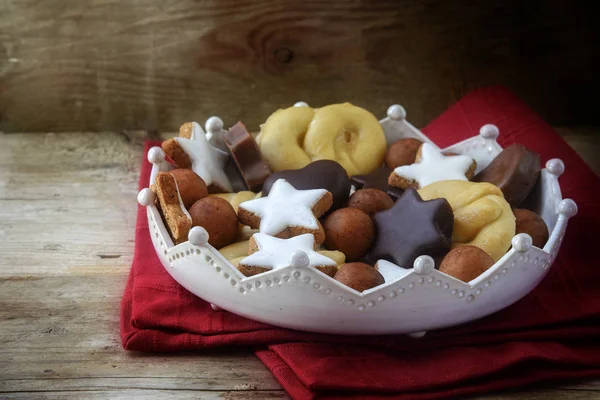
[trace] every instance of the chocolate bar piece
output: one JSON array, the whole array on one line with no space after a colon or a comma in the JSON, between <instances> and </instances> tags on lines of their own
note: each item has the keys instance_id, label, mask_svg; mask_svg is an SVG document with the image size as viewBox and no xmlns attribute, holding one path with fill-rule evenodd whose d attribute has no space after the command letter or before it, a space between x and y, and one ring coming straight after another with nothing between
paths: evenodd
<instances>
[{"instance_id":1,"label":"chocolate bar piece","mask_svg":"<svg viewBox=\"0 0 600 400\"><path fill-rule=\"evenodd\" d=\"M266 178L272 173L268 165L262 158L260 150L255 140L242 123L238 121L223 137L224 141L231 154L237 169L241 176L245 186L249 190L256 192L260 191Z\"/></svg>"}]
</instances>

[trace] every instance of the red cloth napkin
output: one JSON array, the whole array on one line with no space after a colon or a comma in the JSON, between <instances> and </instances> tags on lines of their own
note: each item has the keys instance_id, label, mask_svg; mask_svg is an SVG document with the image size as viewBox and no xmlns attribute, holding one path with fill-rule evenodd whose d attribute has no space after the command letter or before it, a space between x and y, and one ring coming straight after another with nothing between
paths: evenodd
<instances>
[{"instance_id":1,"label":"red cloth napkin","mask_svg":"<svg viewBox=\"0 0 600 400\"><path fill-rule=\"evenodd\" d=\"M424 338L416 340L404 336L360 337L311 334L273 327L224 312L214 312L207 303L184 290L166 273L156 257L149 236L145 210L138 208L135 257L122 303L121 333L124 347L129 350L152 351L176 351L228 345L255 346L257 355L294 399L331 398L343 397L421 399L456 397L520 386L542 381L600 376L600 297L596 288L600 282L600 269L593 249L600 235L600 180L568 145L538 116L516 97L501 86L475 90L422 130L442 148L476 134L483 124L492 123L500 128L499 143L504 146L518 142L539 153L544 164L550 158L559 157L565 162L566 171L560 180L564 198L573 198L579 206L579 214L571 220L559 255L548 275L533 292L512 306L486 318L458 327L428 333ZM147 186L151 166L144 160L140 180L140 189ZM147 143L147 148L157 143Z\"/></svg>"}]
</instances>

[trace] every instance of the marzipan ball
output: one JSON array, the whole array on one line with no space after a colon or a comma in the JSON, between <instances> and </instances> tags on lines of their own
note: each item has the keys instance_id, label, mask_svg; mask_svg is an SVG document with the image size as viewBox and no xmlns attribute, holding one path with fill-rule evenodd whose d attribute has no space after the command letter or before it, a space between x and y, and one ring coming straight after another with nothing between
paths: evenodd
<instances>
[{"instance_id":1,"label":"marzipan ball","mask_svg":"<svg viewBox=\"0 0 600 400\"><path fill-rule=\"evenodd\" d=\"M350 197L347 204L348 207L359 209L370 215L380 211L386 210L392 207L394 203L390 196L382 190L370 188L365 189L361 189L354 192Z\"/></svg>"},{"instance_id":2,"label":"marzipan ball","mask_svg":"<svg viewBox=\"0 0 600 400\"><path fill-rule=\"evenodd\" d=\"M326 237L324 245L328 250L338 250L346 255L346 260L351 261L358 260L365 256L370 249L373 242L375 233L374 224L368 214L356 208L343 208L335 211L328 216L323 224Z\"/></svg>"},{"instance_id":3,"label":"marzipan ball","mask_svg":"<svg viewBox=\"0 0 600 400\"><path fill-rule=\"evenodd\" d=\"M401 139L393 143L386 152L385 163L387 167L393 169L400 166L409 165L414 163L418 151L423 142L417 139L411 138L404 138L406 139Z\"/></svg>"},{"instance_id":4,"label":"marzipan ball","mask_svg":"<svg viewBox=\"0 0 600 400\"><path fill-rule=\"evenodd\" d=\"M192 218L192 226L201 226L205 228L209 235L209 243L217 249L221 248L235 241L238 233L239 227L237 216L235 211L228 201L222 198L210 196L202 199L194 203L189 211Z\"/></svg>"},{"instance_id":5,"label":"marzipan ball","mask_svg":"<svg viewBox=\"0 0 600 400\"><path fill-rule=\"evenodd\" d=\"M495 263L489 254L476 246L464 245L452 249L443 259L438 270L465 282L468 282L477 277L488 269Z\"/></svg>"},{"instance_id":6,"label":"marzipan ball","mask_svg":"<svg viewBox=\"0 0 600 400\"><path fill-rule=\"evenodd\" d=\"M169 172L175 177L175 178L180 195L184 206L188 209L197 201L204 198L208 195L207 187L203 179L190 169L176 169Z\"/></svg>"},{"instance_id":7,"label":"marzipan ball","mask_svg":"<svg viewBox=\"0 0 600 400\"><path fill-rule=\"evenodd\" d=\"M525 233L530 235L534 246L541 248L545 245L549 238L549 232L546 224L540 216L530 210L522 209L512 209L516 219L516 234Z\"/></svg>"},{"instance_id":8,"label":"marzipan ball","mask_svg":"<svg viewBox=\"0 0 600 400\"><path fill-rule=\"evenodd\" d=\"M360 292L373 288L384 283L385 283L384 277L372 266L364 263L355 262L342 265L333 278L340 282Z\"/></svg>"}]
</instances>

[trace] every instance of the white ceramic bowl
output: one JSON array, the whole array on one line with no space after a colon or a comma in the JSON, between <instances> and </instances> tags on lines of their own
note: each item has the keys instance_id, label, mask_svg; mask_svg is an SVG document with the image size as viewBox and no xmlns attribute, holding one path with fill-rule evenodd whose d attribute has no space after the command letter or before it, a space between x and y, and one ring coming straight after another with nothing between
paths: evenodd
<instances>
[{"instance_id":1,"label":"white ceramic bowl","mask_svg":"<svg viewBox=\"0 0 600 400\"><path fill-rule=\"evenodd\" d=\"M146 207L151 237L158 257L169 274L187 290L211 303L216 310L220 308L251 319L278 326L306 331L339 334L388 334L407 333L418 337L428 330L452 326L486 316L510 305L529 293L545 276L556 257L562 242L569 218L576 214L578 208L573 200L562 198L558 178L564 171L564 165L560 159L551 159L541 173L540 196L535 208L548 225L550 237L543 249L533 247L530 235L518 234L512 240L512 248L486 272L466 284L433 268L433 260L427 256L420 256L411 268L397 278L377 287L361 293L302 263L303 257L291 257L290 266L246 278L208 243L208 234L202 227L196 227L191 230L188 242L174 245L155 205L153 191L144 188L138 195L139 204ZM480 171L503 149L497 144L498 130L494 125L484 125L478 135L442 150L473 156ZM435 145L405 119L406 113L400 105L393 105L387 110L388 117L380 121L388 143L407 137L414 137ZM157 172L171 169L161 149L156 147L149 150L148 159L153 165L150 183L154 181ZM206 123L208 141L218 147L223 124L218 118L212 117Z\"/></svg>"}]
</instances>

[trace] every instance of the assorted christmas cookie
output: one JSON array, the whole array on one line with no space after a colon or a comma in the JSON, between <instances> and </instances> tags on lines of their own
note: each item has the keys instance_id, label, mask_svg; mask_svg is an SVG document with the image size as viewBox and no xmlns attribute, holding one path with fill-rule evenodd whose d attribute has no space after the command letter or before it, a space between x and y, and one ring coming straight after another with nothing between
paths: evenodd
<instances>
[{"instance_id":1,"label":"assorted christmas cookie","mask_svg":"<svg viewBox=\"0 0 600 400\"><path fill-rule=\"evenodd\" d=\"M450 205L454 213L454 226L452 234L452 247L467 244L472 245L480 248L487 252L496 263L507 251L511 245L511 240L515 234L515 217L508 203L504 198L500 189L492 184L463 181L444 181L431 184L418 191L424 200L439 199L445 199Z\"/></svg>"},{"instance_id":2,"label":"assorted christmas cookie","mask_svg":"<svg viewBox=\"0 0 600 400\"><path fill-rule=\"evenodd\" d=\"M245 188L251 191L260 191L265 180L271 173L269 166L262 158L260 150L255 140L242 123L238 122L224 134L223 139L242 178Z\"/></svg>"},{"instance_id":3,"label":"assorted christmas cookie","mask_svg":"<svg viewBox=\"0 0 600 400\"><path fill-rule=\"evenodd\" d=\"M184 124L179 132L182 136L168 140L162 143L162 148L165 152L176 164L179 168L191 168L198 176L202 178L208 187L209 193L228 192L232 192L231 182L223 170L229 158L227 154L209 144L201 127L195 121L190 124Z\"/></svg>"},{"instance_id":4,"label":"assorted christmas cookie","mask_svg":"<svg viewBox=\"0 0 600 400\"><path fill-rule=\"evenodd\" d=\"M476 168L476 162L470 156L459 155L445 156L438 150L428 143L423 143L418 151L415 163L398 167L393 170L389 177L388 183L392 186L404 189L411 187L418 189L435 182L450 180L467 180L473 176Z\"/></svg>"},{"instance_id":5,"label":"assorted christmas cookie","mask_svg":"<svg viewBox=\"0 0 600 400\"><path fill-rule=\"evenodd\" d=\"M453 225L453 213L449 203L444 199L439 199L424 201L414 189L407 189L391 209L377 213L373 217L376 230L376 238L373 246L367 258L374 262L381 259L390 261L404 268L412 268L414 260L421 255L428 255L434 258L441 258L450 250Z\"/></svg>"},{"instance_id":6,"label":"assorted christmas cookie","mask_svg":"<svg viewBox=\"0 0 600 400\"><path fill-rule=\"evenodd\" d=\"M331 193L333 197L333 204L330 210L335 210L342 207L348 199L351 187L350 181L343 167L335 161L329 160L321 160L310 163L306 167L296 170L286 170L273 173L265 180L262 192L264 196L268 195L273 184L279 179L285 179L295 188L300 190L317 189L325 189Z\"/></svg>"},{"instance_id":7,"label":"assorted christmas cookie","mask_svg":"<svg viewBox=\"0 0 600 400\"><path fill-rule=\"evenodd\" d=\"M166 224L166 226L175 244L184 243L187 239L188 233L192 226L192 219L190 215L187 211L180 196L177 186L176 178L170 173L161 172L157 174L154 184L150 188L155 192L158 203L158 207Z\"/></svg>"},{"instance_id":8,"label":"assorted christmas cookie","mask_svg":"<svg viewBox=\"0 0 600 400\"><path fill-rule=\"evenodd\" d=\"M247 201L239 205L238 216L240 222L260 231L262 233L282 238L288 238L306 233L314 234L317 243L322 243L325 239L324 231L317 218L324 214L331 207L333 200L331 193L324 189L297 190L284 179L279 179L274 183L268 196L253 200Z\"/></svg>"},{"instance_id":9,"label":"assorted christmas cookie","mask_svg":"<svg viewBox=\"0 0 600 400\"><path fill-rule=\"evenodd\" d=\"M487 182L499 187L508 203L513 207L517 207L526 198L533 188L538 178L540 171L540 155L519 144L513 144L505 149L485 168L476 175L473 180L476 182Z\"/></svg>"},{"instance_id":10,"label":"assorted christmas cookie","mask_svg":"<svg viewBox=\"0 0 600 400\"><path fill-rule=\"evenodd\" d=\"M314 236L311 234L304 234L287 239L282 239L261 233L257 233L250 238L249 249L250 255L240 260L238 268L244 275L249 276L275 269L281 268L289 266L293 255L298 251L304 252L308 258L308 266L319 269L329 275L337 273L337 262L316 252Z\"/></svg>"},{"instance_id":11,"label":"assorted christmas cookie","mask_svg":"<svg viewBox=\"0 0 600 400\"><path fill-rule=\"evenodd\" d=\"M200 226L207 230L209 243L246 277L289 266L293 257L306 257L305 264L360 292L400 279L410 274L418 256L431 256L440 271L464 282L470 282L485 272L506 253L515 234L526 233L531 236L534 246L543 248L549 237L548 227L540 216L529 210L515 208L528 196L540 178L540 156L520 145L508 146L474 177L477 164L472 157L453 153L443 153L433 145L414 138L401 138L388 147L382 127L374 116L364 109L345 103L315 109L301 106L276 111L268 118L256 140L240 121L226 132L218 122L218 144L212 145L199 125L193 121L182 125L178 137L164 141L161 146L168 157L167 162L178 167L167 172L158 172L150 189L156 194L155 203L175 244L186 242L191 227ZM163 163L160 170L173 168Z\"/></svg>"},{"instance_id":12,"label":"assorted christmas cookie","mask_svg":"<svg viewBox=\"0 0 600 400\"><path fill-rule=\"evenodd\" d=\"M257 140L263 155L273 171L278 171L302 168L314 161L325 159L337 161L346 171L348 176L370 173L382 164L387 146L383 130L377 119L368 111L348 103L331 105L316 109L308 107L294 107L274 112L262 126Z\"/></svg>"}]
</instances>

